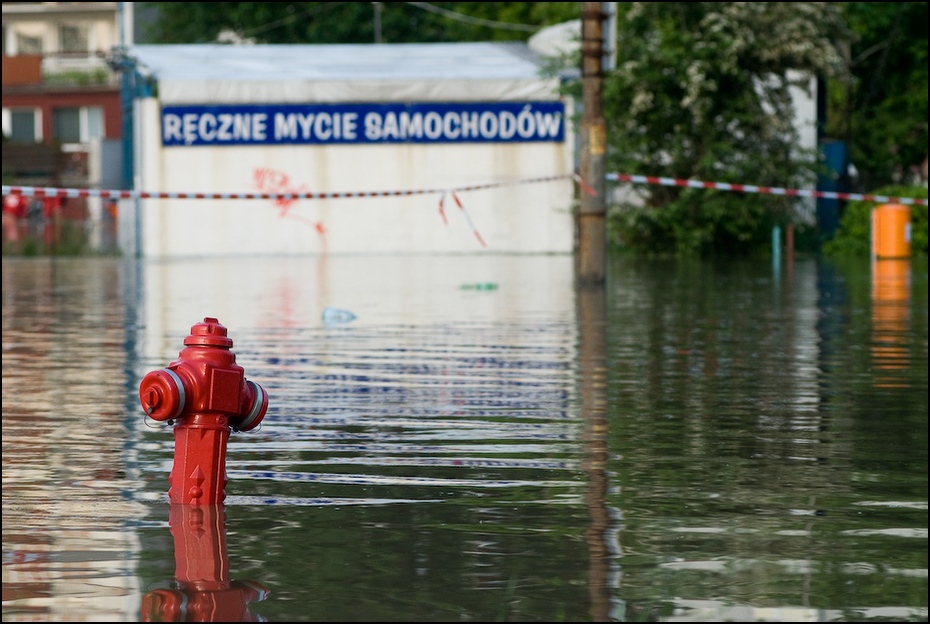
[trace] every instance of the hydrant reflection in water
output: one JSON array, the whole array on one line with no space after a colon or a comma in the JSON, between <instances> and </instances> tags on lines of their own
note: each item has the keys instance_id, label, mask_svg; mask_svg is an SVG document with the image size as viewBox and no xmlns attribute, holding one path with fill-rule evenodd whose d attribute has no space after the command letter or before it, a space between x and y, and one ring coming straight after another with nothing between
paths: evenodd
<instances>
[{"instance_id":1,"label":"hydrant reflection in water","mask_svg":"<svg viewBox=\"0 0 930 624\"><path fill-rule=\"evenodd\" d=\"M186 506L172 505L169 520L175 546L176 571L175 587L156 589L145 594L142 599L142 622L257 622L266 620L250 611L248 604L265 600L270 590L255 581L230 581L226 546L225 505Z\"/></svg>"},{"instance_id":2,"label":"hydrant reflection in water","mask_svg":"<svg viewBox=\"0 0 930 624\"><path fill-rule=\"evenodd\" d=\"M171 504L208 505L221 503L225 500L226 471L225 464L227 444L231 430L248 432L259 425L268 408L268 395L260 385L245 378L243 368L236 364L235 354L230 350L234 342L227 336L227 329L214 318L206 317L203 322L193 325L178 359L165 368L149 372L141 381L139 392L141 404L147 415L156 420L173 423L175 439L174 463L169 480L169 499Z\"/></svg>"}]
</instances>

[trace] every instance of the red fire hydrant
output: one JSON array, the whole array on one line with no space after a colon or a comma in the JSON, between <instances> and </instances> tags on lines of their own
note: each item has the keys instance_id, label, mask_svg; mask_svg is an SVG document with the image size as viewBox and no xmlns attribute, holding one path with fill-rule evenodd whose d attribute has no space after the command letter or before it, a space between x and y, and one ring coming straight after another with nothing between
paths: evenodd
<instances>
[{"instance_id":1,"label":"red fire hydrant","mask_svg":"<svg viewBox=\"0 0 930 624\"><path fill-rule=\"evenodd\" d=\"M260 385L245 378L243 368L236 364L235 354L230 350L234 342L227 335L227 329L214 318L206 317L203 322L192 326L190 335L185 338L178 360L161 369L149 372L141 381L139 394L142 406L148 416L159 421L168 421L174 423L175 453L173 466L169 480L169 500L171 504L200 505L220 504L224 501L227 478L225 465L227 444L231 430L248 431L258 426L267 411L269 400L267 394Z\"/></svg>"}]
</instances>

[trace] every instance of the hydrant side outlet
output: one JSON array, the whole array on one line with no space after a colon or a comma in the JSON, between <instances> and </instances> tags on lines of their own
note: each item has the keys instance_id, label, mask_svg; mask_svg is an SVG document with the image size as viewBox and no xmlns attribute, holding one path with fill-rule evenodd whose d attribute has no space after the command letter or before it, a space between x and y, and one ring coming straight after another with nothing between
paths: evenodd
<instances>
[{"instance_id":1,"label":"hydrant side outlet","mask_svg":"<svg viewBox=\"0 0 930 624\"><path fill-rule=\"evenodd\" d=\"M250 380L245 380L251 392L250 405L248 412L242 420L234 424L239 431L248 431L253 429L258 426L267 411L269 400L267 394L259 384Z\"/></svg>"},{"instance_id":2,"label":"hydrant side outlet","mask_svg":"<svg viewBox=\"0 0 930 624\"><path fill-rule=\"evenodd\" d=\"M140 385L139 395L143 408L147 415L156 420L161 421L177 418L185 407L187 402L187 393L182 380L176 372L168 368L163 368L149 373L144 377Z\"/></svg>"}]
</instances>

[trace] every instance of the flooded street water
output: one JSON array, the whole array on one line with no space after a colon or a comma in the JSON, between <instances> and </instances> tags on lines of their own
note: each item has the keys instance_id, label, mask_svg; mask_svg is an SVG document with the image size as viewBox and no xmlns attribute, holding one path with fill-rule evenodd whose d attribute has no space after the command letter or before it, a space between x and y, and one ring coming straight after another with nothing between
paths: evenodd
<instances>
[{"instance_id":1,"label":"flooded street water","mask_svg":"<svg viewBox=\"0 0 930 624\"><path fill-rule=\"evenodd\" d=\"M917 621L927 621L928 261L833 262L808 258L725 262L611 259L604 289L575 289L572 256L360 256L146 260L110 258L7 258L2 261L3 621ZM193 325L213 316L227 328L239 366L269 393L270 406L259 428L229 437L225 504L204 508L168 505L168 481L175 449L171 426L145 417L138 396L144 374L175 361ZM348 310L354 319L323 322L326 307Z\"/></svg>"}]
</instances>

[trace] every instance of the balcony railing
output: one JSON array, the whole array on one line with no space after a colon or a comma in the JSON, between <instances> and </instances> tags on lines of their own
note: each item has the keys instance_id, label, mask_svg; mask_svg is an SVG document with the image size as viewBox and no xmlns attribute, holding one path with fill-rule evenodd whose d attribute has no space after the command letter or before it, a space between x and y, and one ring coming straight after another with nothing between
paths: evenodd
<instances>
[{"instance_id":1,"label":"balcony railing","mask_svg":"<svg viewBox=\"0 0 930 624\"><path fill-rule=\"evenodd\" d=\"M106 54L102 52L92 53L67 53L36 55L3 56L2 75L3 86L31 86L70 87L99 86L116 86L120 83L118 75L110 69L106 62Z\"/></svg>"}]
</instances>

